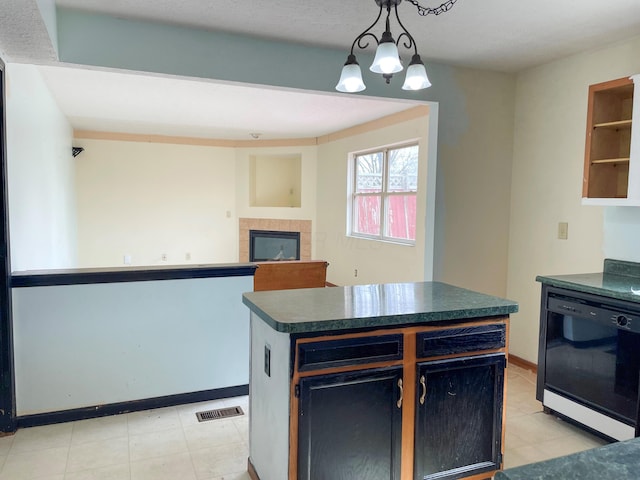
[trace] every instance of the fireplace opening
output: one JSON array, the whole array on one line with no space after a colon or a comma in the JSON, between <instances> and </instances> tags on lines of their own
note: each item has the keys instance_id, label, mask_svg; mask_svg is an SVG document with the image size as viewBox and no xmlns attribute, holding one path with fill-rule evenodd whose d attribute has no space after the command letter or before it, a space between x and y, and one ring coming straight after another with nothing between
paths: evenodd
<instances>
[{"instance_id":1,"label":"fireplace opening","mask_svg":"<svg viewBox=\"0 0 640 480\"><path fill-rule=\"evenodd\" d=\"M259 230L249 230L250 241L249 248L249 262L300 260L300 232L273 231Z\"/></svg>"}]
</instances>

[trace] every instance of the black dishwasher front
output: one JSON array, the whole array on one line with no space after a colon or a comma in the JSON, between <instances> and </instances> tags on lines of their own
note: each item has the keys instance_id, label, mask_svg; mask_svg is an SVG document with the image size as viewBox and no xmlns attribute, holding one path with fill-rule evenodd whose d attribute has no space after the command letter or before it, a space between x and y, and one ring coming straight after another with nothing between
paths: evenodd
<instances>
[{"instance_id":1,"label":"black dishwasher front","mask_svg":"<svg viewBox=\"0 0 640 480\"><path fill-rule=\"evenodd\" d=\"M608 298L545 286L541 316L537 398L547 408L572 419L608 437L618 440L628 439L637 436L638 412L638 388L640 376L640 306Z\"/></svg>"}]
</instances>

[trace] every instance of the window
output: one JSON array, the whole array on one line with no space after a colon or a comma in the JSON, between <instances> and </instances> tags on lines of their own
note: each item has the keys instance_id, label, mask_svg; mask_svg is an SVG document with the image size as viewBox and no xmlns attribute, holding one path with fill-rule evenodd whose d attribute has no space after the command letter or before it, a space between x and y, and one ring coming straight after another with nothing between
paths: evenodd
<instances>
[{"instance_id":1,"label":"window","mask_svg":"<svg viewBox=\"0 0 640 480\"><path fill-rule=\"evenodd\" d=\"M418 179L418 144L399 147L387 148L371 152L355 154L352 164L352 194L350 198L351 217L350 234L354 236L411 244L415 244L416 234L417 185Z\"/></svg>"}]
</instances>

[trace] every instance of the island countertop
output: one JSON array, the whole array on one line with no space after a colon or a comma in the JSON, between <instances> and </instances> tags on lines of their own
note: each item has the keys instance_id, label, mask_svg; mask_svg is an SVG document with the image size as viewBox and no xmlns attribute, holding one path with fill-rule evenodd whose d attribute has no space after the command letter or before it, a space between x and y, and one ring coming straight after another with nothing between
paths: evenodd
<instances>
[{"instance_id":1,"label":"island countertop","mask_svg":"<svg viewBox=\"0 0 640 480\"><path fill-rule=\"evenodd\" d=\"M439 282L419 282L415 283L399 283L256 292L243 293L243 302L274 330L287 333L302 333L430 323L506 315L518 311L517 302L476 292Z\"/></svg>"},{"instance_id":2,"label":"island countertop","mask_svg":"<svg viewBox=\"0 0 640 480\"><path fill-rule=\"evenodd\" d=\"M566 456L513 468L499 472L494 476L495 480L598 480L605 479L628 480L637 480L640 470L640 437L628 441L620 442Z\"/></svg>"}]
</instances>

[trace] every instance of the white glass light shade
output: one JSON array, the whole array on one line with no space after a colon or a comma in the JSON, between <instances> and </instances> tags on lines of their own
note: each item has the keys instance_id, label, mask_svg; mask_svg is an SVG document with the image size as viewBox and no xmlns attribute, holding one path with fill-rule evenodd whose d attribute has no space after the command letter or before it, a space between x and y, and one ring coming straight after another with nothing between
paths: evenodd
<instances>
[{"instance_id":1,"label":"white glass light shade","mask_svg":"<svg viewBox=\"0 0 640 480\"><path fill-rule=\"evenodd\" d=\"M353 93L363 91L366 87L363 82L360 67L357 63L346 63L343 67L339 81L335 88L340 92Z\"/></svg>"},{"instance_id":2,"label":"white glass light shade","mask_svg":"<svg viewBox=\"0 0 640 480\"><path fill-rule=\"evenodd\" d=\"M399 72L403 70L403 67L400 61L397 47L394 42L381 42L377 48L375 57L370 69L372 72L382 74L391 74Z\"/></svg>"},{"instance_id":3,"label":"white glass light shade","mask_svg":"<svg viewBox=\"0 0 640 480\"><path fill-rule=\"evenodd\" d=\"M425 89L431 86L431 83L428 78L424 64L421 62L419 63L413 63L409 65L406 74L405 81L402 87L403 90L418 90Z\"/></svg>"}]
</instances>

